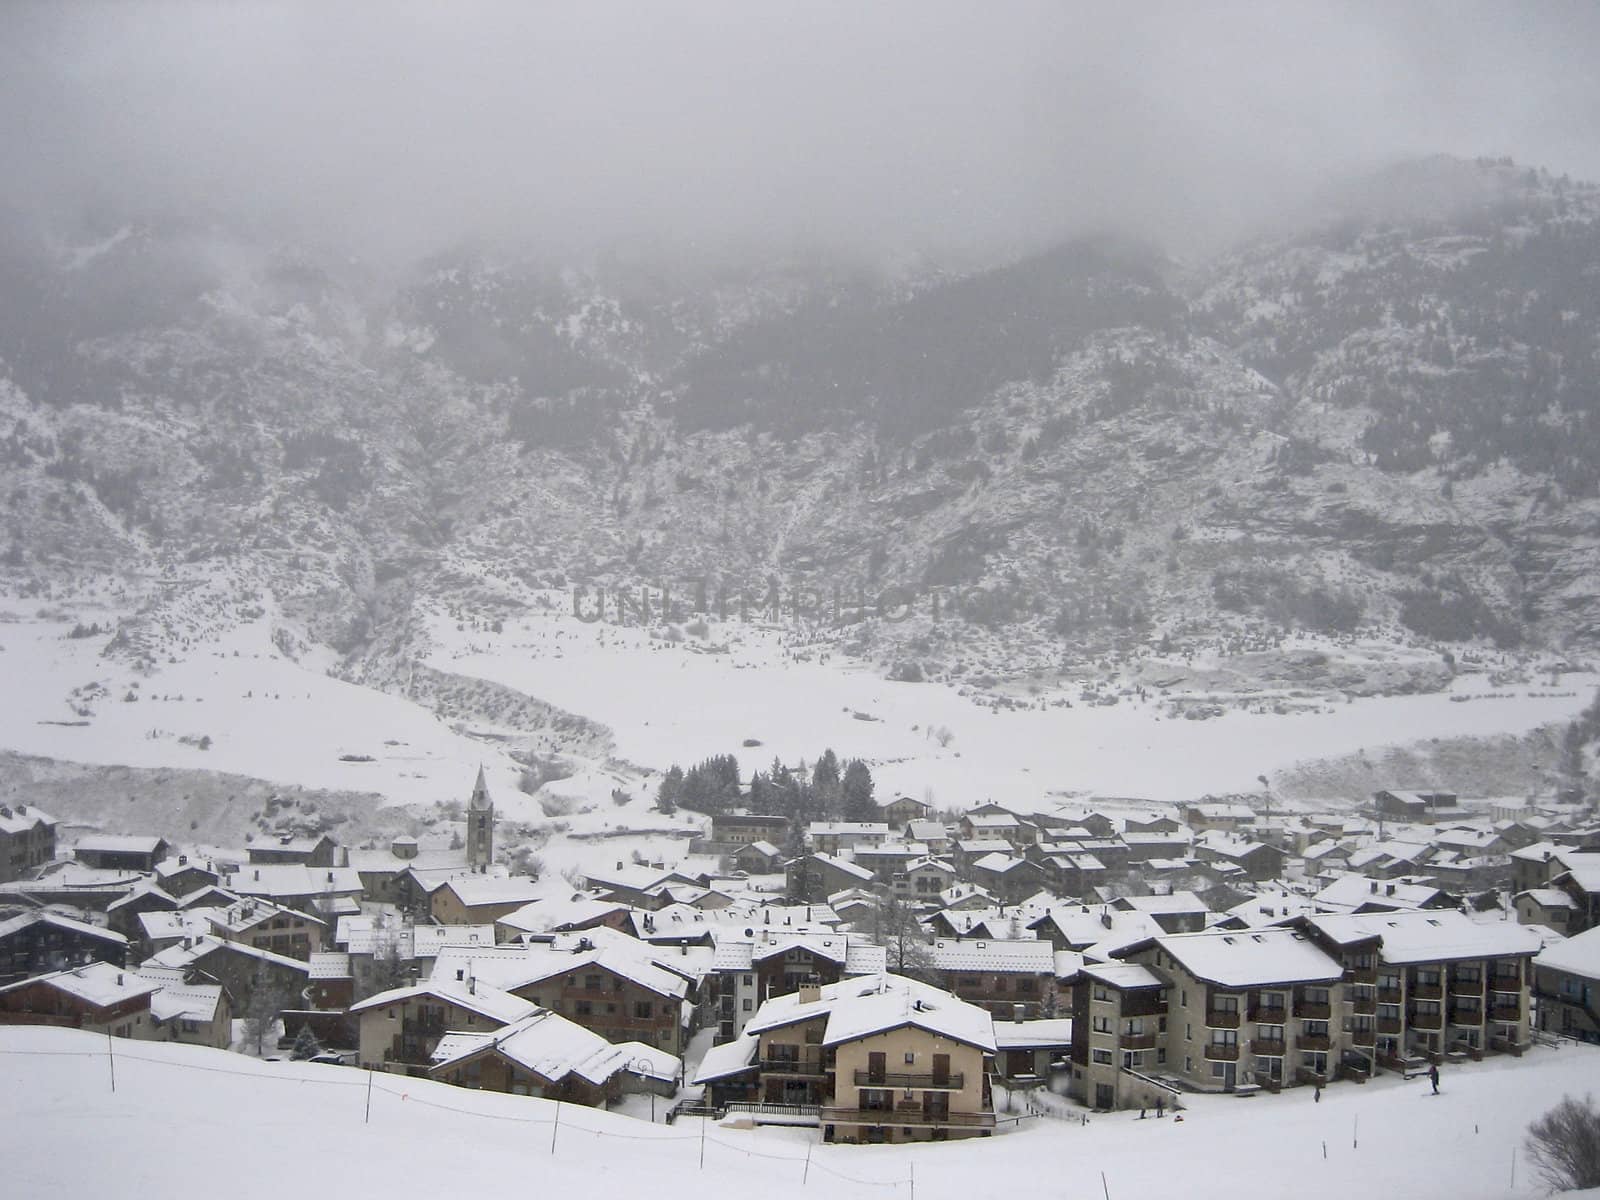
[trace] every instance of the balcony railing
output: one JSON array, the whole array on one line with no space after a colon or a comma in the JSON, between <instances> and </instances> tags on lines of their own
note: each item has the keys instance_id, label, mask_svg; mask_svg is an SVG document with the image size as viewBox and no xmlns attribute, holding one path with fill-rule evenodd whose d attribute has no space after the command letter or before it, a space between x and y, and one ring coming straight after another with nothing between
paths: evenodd
<instances>
[{"instance_id":1,"label":"balcony railing","mask_svg":"<svg viewBox=\"0 0 1600 1200\"><path fill-rule=\"evenodd\" d=\"M926 1110L919 1106L890 1109L870 1109L835 1107L822 1107L820 1115L824 1123L840 1125L884 1126L913 1126L943 1128L994 1128L996 1115L991 1111L973 1112L942 1112Z\"/></svg>"},{"instance_id":2,"label":"balcony railing","mask_svg":"<svg viewBox=\"0 0 1600 1200\"><path fill-rule=\"evenodd\" d=\"M1410 992L1412 999L1435 1000L1442 999L1443 995L1442 985L1438 983L1425 983L1419 982L1412 985Z\"/></svg>"},{"instance_id":3,"label":"balcony railing","mask_svg":"<svg viewBox=\"0 0 1600 1200\"><path fill-rule=\"evenodd\" d=\"M1262 1056L1282 1056L1286 1050L1286 1043L1283 1039L1267 1038L1254 1038L1249 1044L1250 1052L1255 1055Z\"/></svg>"},{"instance_id":4,"label":"balcony railing","mask_svg":"<svg viewBox=\"0 0 1600 1200\"><path fill-rule=\"evenodd\" d=\"M1288 1017L1289 1011L1287 1007L1280 1005L1270 1006L1252 1005L1248 1012L1248 1016L1251 1021L1269 1024L1284 1024Z\"/></svg>"},{"instance_id":5,"label":"balcony railing","mask_svg":"<svg viewBox=\"0 0 1600 1200\"><path fill-rule=\"evenodd\" d=\"M1366 1015L1375 1014L1377 1003L1375 996L1369 995L1364 996L1358 995L1352 999L1352 1011L1357 1014Z\"/></svg>"},{"instance_id":6,"label":"balcony railing","mask_svg":"<svg viewBox=\"0 0 1600 1200\"><path fill-rule=\"evenodd\" d=\"M1331 1039L1326 1035L1306 1035L1300 1037L1297 1042L1297 1048L1306 1051L1326 1052L1331 1049Z\"/></svg>"},{"instance_id":7,"label":"balcony railing","mask_svg":"<svg viewBox=\"0 0 1600 1200\"><path fill-rule=\"evenodd\" d=\"M1450 994L1458 996L1482 996L1484 992L1484 981L1480 979L1451 979L1449 986Z\"/></svg>"},{"instance_id":8,"label":"balcony railing","mask_svg":"<svg viewBox=\"0 0 1600 1200\"><path fill-rule=\"evenodd\" d=\"M1353 966L1347 969L1347 979L1353 983L1371 984L1376 982L1378 969L1374 966Z\"/></svg>"},{"instance_id":9,"label":"balcony railing","mask_svg":"<svg viewBox=\"0 0 1600 1200\"><path fill-rule=\"evenodd\" d=\"M1443 1014L1438 1012L1431 1013L1413 1012L1409 1018L1409 1023L1413 1028L1437 1031L1443 1027Z\"/></svg>"},{"instance_id":10,"label":"balcony railing","mask_svg":"<svg viewBox=\"0 0 1600 1200\"><path fill-rule=\"evenodd\" d=\"M869 1070L855 1070L854 1082L857 1087L903 1089L940 1090L961 1090L964 1086L964 1074L960 1072L950 1072L946 1074L890 1072L876 1072Z\"/></svg>"},{"instance_id":11,"label":"balcony railing","mask_svg":"<svg viewBox=\"0 0 1600 1200\"><path fill-rule=\"evenodd\" d=\"M759 1070L764 1073L799 1075L820 1077L826 1074L829 1068L818 1060L798 1060L781 1059L777 1060L761 1060Z\"/></svg>"},{"instance_id":12,"label":"balcony railing","mask_svg":"<svg viewBox=\"0 0 1600 1200\"><path fill-rule=\"evenodd\" d=\"M1240 1013L1236 1010L1208 1010L1205 1019L1207 1028L1238 1029L1240 1025Z\"/></svg>"},{"instance_id":13,"label":"balcony railing","mask_svg":"<svg viewBox=\"0 0 1600 1200\"><path fill-rule=\"evenodd\" d=\"M1377 1032L1387 1035L1396 1035L1402 1032L1403 1022L1398 1018L1379 1017L1376 1022Z\"/></svg>"},{"instance_id":14,"label":"balcony railing","mask_svg":"<svg viewBox=\"0 0 1600 1200\"><path fill-rule=\"evenodd\" d=\"M1136 1034L1124 1034L1120 1040L1120 1047L1125 1050L1146 1050L1155 1048L1157 1035L1152 1031Z\"/></svg>"},{"instance_id":15,"label":"balcony railing","mask_svg":"<svg viewBox=\"0 0 1600 1200\"><path fill-rule=\"evenodd\" d=\"M1378 987L1377 998L1380 1003L1398 1004L1403 1000L1403 992L1402 988L1394 988Z\"/></svg>"},{"instance_id":16,"label":"balcony railing","mask_svg":"<svg viewBox=\"0 0 1600 1200\"><path fill-rule=\"evenodd\" d=\"M1376 1042L1376 1031L1370 1028L1364 1029L1357 1028L1351 1031L1351 1041L1353 1045L1369 1047L1374 1046Z\"/></svg>"},{"instance_id":17,"label":"balcony railing","mask_svg":"<svg viewBox=\"0 0 1600 1200\"><path fill-rule=\"evenodd\" d=\"M1484 1013L1482 1008L1477 1006L1467 1007L1456 1005L1452 1005L1449 1010L1449 1020L1451 1024L1461 1026L1482 1026L1484 1019Z\"/></svg>"},{"instance_id":18,"label":"balcony railing","mask_svg":"<svg viewBox=\"0 0 1600 1200\"><path fill-rule=\"evenodd\" d=\"M1329 1002L1297 999L1293 1008L1296 1016L1302 1018L1328 1020L1331 1015L1331 1006Z\"/></svg>"},{"instance_id":19,"label":"balcony railing","mask_svg":"<svg viewBox=\"0 0 1600 1200\"><path fill-rule=\"evenodd\" d=\"M1212 1061L1237 1061L1241 1053L1238 1044L1209 1043L1205 1045L1203 1053L1205 1058Z\"/></svg>"},{"instance_id":20,"label":"balcony railing","mask_svg":"<svg viewBox=\"0 0 1600 1200\"><path fill-rule=\"evenodd\" d=\"M1493 1020L1505 1022L1518 1022L1522 1016L1522 1009L1520 1005L1512 1005L1494 1004L1490 1010L1490 1014Z\"/></svg>"},{"instance_id":21,"label":"balcony railing","mask_svg":"<svg viewBox=\"0 0 1600 1200\"><path fill-rule=\"evenodd\" d=\"M1490 987L1492 991L1507 993L1520 993L1523 981L1520 976L1497 976L1490 978Z\"/></svg>"}]
</instances>

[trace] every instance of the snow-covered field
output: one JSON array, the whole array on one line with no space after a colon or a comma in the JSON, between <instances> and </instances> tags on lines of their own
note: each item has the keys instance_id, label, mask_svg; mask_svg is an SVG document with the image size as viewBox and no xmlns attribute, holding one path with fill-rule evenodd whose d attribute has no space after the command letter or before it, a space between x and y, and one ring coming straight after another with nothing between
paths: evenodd
<instances>
[{"instance_id":1,"label":"snow-covered field","mask_svg":"<svg viewBox=\"0 0 1600 1200\"><path fill-rule=\"evenodd\" d=\"M147 677L100 653L106 637L68 638L73 621L26 619L0 623L0 748L84 763L217 770L307 786L377 792L398 803L463 799L480 761L498 795L512 793L518 768L497 746L456 732L418 704L329 677L325 661L287 659L272 645L269 622L264 619L222 630ZM373 761L343 761L344 754Z\"/></svg>"},{"instance_id":2,"label":"snow-covered field","mask_svg":"<svg viewBox=\"0 0 1600 1200\"><path fill-rule=\"evenodd\" d=\"M656 768L732 751L747 770L770 763L774 754L791 763L831 747L840 755L872 761L879 788L923 797L930 788L939 807L961 807L985 800L1036 806L1047 793L1099 793L1167 800L1258 789L1257 777L1301 761L1429 738L1518 733L1575 715L1591 698L1596 678L1567 674L1557 686L1492 687L1483 675L1461 677L1450 692L1319 704L1301 712L1229 711L1211 720L1173 719L1161 698L1124 697L1110 707L1085 704L1072 692L1040 693L1032 708L993 708L942 683L897 683L839 661L802 661L775 630L731 622L714 626L709 639L670 643L637 627L583 623L567 613L541 613L506 624L502 635L463 634L441 619L430 629L435 667L498 682L605 724L615 732L620 756ZM752 737L761 747L741 748ZM952 735L942 746L937 731Z\"/></svg>"},{"instance_id":3,"label":"snow-covered field","mask_svg":"<svg viewBox=\"0 0 1600 1200\"><path fill-rule=\"evenodd\" d=\"M1600 1068L1600 1049L1576 1046L1446 1068L1437 1099L1422 1080L1332 1086L1317 1105L1305 1088L1274 1097L1194 1097L1182 1123L1123 1114L1091 1117L1089 1124L1039 1117L992 1139L912 1147L818 1146L814 1132L702 1127L696 1118L671 1127L569 1106L536 1100L478 1093L392 1076L376 1075L367 1123L367 1075L349 1068L255 1061L217 1051L154 1043L116 1042L114 1094L106 1040L82 1032L13 1027L0 1030L0 1155L7 1194L34 1200L104 1194L154 1196L192 1180L228 1180L227 1192L240 1200L309 1185L331 1196L484 1196L536 1187L540 1194L679 1198L693 1195L939 1198L989 1195L1233 1200L1247 1189L1309 1200L1346 1200L1352 1194L1467 1200L1544 1195L1520 1146L1527 1123L1566 1094L1591 1091ZM238 1169L258 1155L263 1169Z\"/></svg>"}]
</instances>

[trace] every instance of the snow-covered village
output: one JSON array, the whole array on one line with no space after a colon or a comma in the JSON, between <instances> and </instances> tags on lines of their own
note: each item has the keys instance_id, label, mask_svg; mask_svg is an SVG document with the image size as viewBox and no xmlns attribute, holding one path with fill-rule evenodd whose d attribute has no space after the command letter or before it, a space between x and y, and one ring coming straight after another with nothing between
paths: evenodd
<instances>
[{"instance_id":1,"label":"snow-covered village","mask_svg":"<svg viewBox=\"0 0 1600 1200\"><path fill-rule=\"evenodd\" d=\"M0 9L0 1196L464 1197L967 1199L1011 1193L1074 1200L1600 1197L1600 74L1600 7L1578 4L949 0L529 4L511 0L17 1Z\"/></svg>"}]
</instances>

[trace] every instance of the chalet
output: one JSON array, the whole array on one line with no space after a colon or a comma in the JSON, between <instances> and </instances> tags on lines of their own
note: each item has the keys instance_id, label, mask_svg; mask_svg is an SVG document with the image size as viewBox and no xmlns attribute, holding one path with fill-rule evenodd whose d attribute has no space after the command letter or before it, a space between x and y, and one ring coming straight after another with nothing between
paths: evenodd
<instances>
[{"instance_id":1,"label":"chalet","mask_svg":"<svg viewBox=\"0 0 1600 1200\"><path fill-rule=\"evenodd\" d=\"M702 1087L706 1105L720 1112L732 1103L742 1107L759 1106L760 1094L760 1067L759 1054L761 1039L753 1035L746 1035L710 1046L703 1056L693 1082Z\"/></svg>"},{"instance_id":2,"label":"chalet","mask_svg":"<svg viewBox=\"0 0 1600 1200\"><path fill-rule=\"evenodd\" d=\"M1129 816L1124 819L1124 837L1130 833L1157 834L1177 834L1183 831L1183 823L1168 815L1157 813L1151 813L1138 816Z\"/></svg>"},{"instance_id":3,"label":"chalet","mask_svg":"<svg viewBox=\"0 0 1600 1200\"><path fill-rule=\"evenodd\" d=\"M356 900L364 893L359 872L347 867L312 867L296 863L247 865L227 875L224 886L242 897L252 897L323 916L336 916L343 911L358 911Z\"/></svg>"},{"instance_id":4,"label":"chalet","mask_svg":"<svg viewBox=\"0 0 1600 1200\"><path fill-rule=\"evenodd\" d=\"M872 873L850 862L825 853L811 853L795 859L786 865L786 895L790 900L805 903L822 901L832 893L854 887L868 887L875 881Z\"/></svg>"},{"instance_id":5,"label":"chalet","mask_svg":"<svg viewBox=\"0 0 1600 1200\"><path fill-rule=\"evenodd\" d=\"M699 882L691 876L656 865L630 864L618 861L614 869L590 870L586 876L586 883L589 888L600 893L603 898L645 908L658 908L672 902L672 897L661 892L664 885L695 885Z\"/></svg>"},{"instance_id":6,"label":"chalet","mask_svg":"<svg viewBox=\"0 0 1600 1200\"><path fill-rule=\"evenodd\" d=\"M243 944L208 936L183 941L160 952L140 966L166 967L184 970L186 980L219 983L227 992L238 1010L249 1009L258 991L290 1004L305 991L309 978L309 963Z\"/></svg>"},{"instance_id":7,"label":"chalet","mask_svg":"<svg viewBox=\"0 0 1600 1200\"><path fill-rule=\"evenodd\" d=\"M193 860L187 855L181 854L158 862L154 869L155 882L169 895L182 899L201 888L217 885L222 877L209 863Z\"/></svg>"},{"instance_id":8,"label":"chalet","mask_svg":"<svg viewBox=\"0 0 1600 1200\"><path fill-rule=\"evenodd\" d=\"M0 988L0 1024L50 1025L85 1029L114 1036L148 1040L156 1034L151 1015L151 997L161 987L132 972L108 963L97 962L19 981Z\"/></svg>"},{"instance_id":9,"label":"chalet","mask_svg":"<svg viewBox=\"0 0 1600 1200\"><path fill-rule=\"evenodd\" d=\"M433 919L441 924L456 925L490 924L539 898L536 881L528 877L503 878L484 875L469 875L449 880L433 893L430 906Z\"/></svg>"},{"instance_id":10,"label":"chalet","mask_svg":"<svg viewBox=\"0 0 1600 1200\"><path fill-rule=\"evenodd\" d=\"M426 1075L435 1067L434 1053L447 1034L491 1032L535 1014L538 1006L473 979L435 981L383 991L350 1007L350 1013L359 1019L359 1061L363 1068L416 1076Z\"/></svg>"},{"instance_id":11,"label":"chalet","mask_svg":"<svg viewBox=\"0 0 1600 1200\"><path fill-rule=\"evenodd\" d=\"M1154 919L1165 933L1199 932L1205 928L1209 910L1203 901L1191 891L1178 891L1167 895L1127 896L1113 901L1111 907L1123 911L1145 913Z\"/></svg>"},{"instance_id":12,"label":"chalet","mask_svg":"<svg viewBox=\"0 0 1600 1200\"><path fill-rule=\"evenodd\" d=\"M1038 891L1045 880L1045 870L1033 862L1001 853L992 853L975 860L970 864L969 871L972 881L987 889L1004 903L1017 903Z\"/></svg>"},{"instance_id":13,"label":"chalet","mask_svg":"<svg viewBox=\"0 0 1600 1200\"><path fill-rule=\"evenodd\" d=\"M1146 862L1153 858L1181 858L1189 855L1193 838L1186 831L1129 831L1122 834L1122 842L1127 848L1128 861L1133 864Z\"/></svg>"},{"instance_id":14,"label":"chalet","mask_svg":"<svg viewBox=\"0 0 1600 1200\"><path fill-rule=\"evenodd\" d=\"M1526 925L1540 925L1564 934L1574 925L1578 907L1572 896L1561 888L1548 888L1531 889L1516 893L1513 902L1519 923Z\"/></svg>"},{"instance_id":15,"label":"chalet","mask_svg":"<svg viewBox=\"0 0 1600 1200\"><path fill-rule=\"evenodd\" d=\"M1534 990L1538 1000L1538 1026L1541 1031L1575 1038L1592 1043L1600 1043L1600 928L1594 928L1541 950L1533 960Z\"/></svg>"},{"instance_id":16,"label":"chalet","mask_svg":"<svg viewBox=\"0 0 1600 1200\"><path fill-rule=\"evenodd\" d=\"M465 848L421 848L416 838L405 834L392 839L389 846L369 849L352 849L345 852L346 865L356 873L361 884L363 897L369 901L394 904L403 911L425 914L431 894L450 879L474 874Z\"/></svg>"},{"instance_id":17,"label":"chalet","mask_svg":"<svg viewBox=\"0 0 1600 1200\"><path fill-rule=\"evenodd\" d=\"M1219 830L1213 830L1200 833L1194 844L1194 854L1203 863L1223 863L1236 866L1243 872L1243 877L1252 881L1262 881L1275 878L1282 874L1285 858L1284 852L1273 846Z\"/></svg>"},{"instance_id":18,"label":"chalet","mask_svg":"<svg viewBox=\"0 0 1600 1200\"><path fill-rule=\"evenodd\" d=\"M74 847L74 858L87 867L110 870L126 870L147 873L153 871L157 863L168 856L168 843L160 837L95 835L81 839Z\"/></svg>"},{"instance_id":19,"label":"chalet","mask_svg":"<svg viewBox=\"0 0 1600 1200\"><path fill-rule=\"evenodd\" d=\"M295 959L309 960L314 953L323 949L328 930L326 921L304 912L257 899L244 899L224 908L211 910L209 917L209 932L222 939L247 945Z\"/></svg>"},{"instance_id":20,"label":"chalet","mask_svg":"<svg viewBox=\"0 0 1600 1200\"><path fill-rule=\"evenodd\" d=\"M905 795L900 795L891 800L878 802L879 810L884 822L893 829L904 830L910 822L927 820L932 815L932 805Z\"/></svg>"},{"instance_id":21,"label":"chalet","mask_svg":"<svg viewBox=\"0 0 1600 1200\"><path fill-rule=\"evenodd\" d=\"M494 924L495 940L503 942L520 940L531 934L574 932L604 927L636 935L636 921L650 917L649 911L637 910L620 901L596 898L579 892L568 899L548 899L532 901L497 919Z\"/></svg>"},{"instance_id":22,"label":"chalet","mask_svg":"<svg viewBox=\"0 0 1600 1200\"><path fill-rule=\"evenodd\" d=\"M757 1101L743 1110L759 1122L771 1105L788 1121L810 1117L821 1125L824 1140L843 1142L890 1142L945 1139L990 1134L996 1125L986 1066L996 1051L990 1014L933 987L887 974L802 990L764 1003L747 1029L759 1042L751 1060L757 1064ZM728 1057L749 1053L742 1045ZM719 1057L712 1070L726 1070Z\"/></svg>"},{"instance_id":23,"label":"chalet","mask_svg":"<svg viewBox=\"0 0 1600 1200\"><path fill-rule=\"evenodd\" d=\"M161 988L150 997L150 1012L153 1029L151 1039L206 1046L227 1050L231 1044L232 1007L226 992L219 984L186 983L180 970L140 967L140 976Z\"/></svg>"},{"instance_id":24,"label":"chalet","mask_svg":"<svg viewBox=\"0 0 1600 1200\"><path fill-rule=\"evenodd\" d=\"M1006 810L993 811L987 806L982 810L973 810L960 816L957 826L961 838L965 840L999 840L1014 848L1022 846L1037 840L1038 829L1031 823Z\"/></svg>"},{"instance_id":25,"label":"chalet","mask_svg":"<svg viewBox=\"0 0 1600 1200\"><path fill-rule=\"evenodd\" d=\"M781 845L788 840L791 823L787 817L776 815L746 814L713 814L710 840L721 846L730 847L760 841Z\"/></svg>"},{"instance_id":26,"label":"chalet","mask_svg":"<svg viewBox=\"0 0 1600 1200\"><path fill-rule=\"evenodd\" d=\"M808 848L818 853L836 855L844 850L853 850L859 846L876 845L889 839L889 825L885 822L839 822L813 822L807 828L805 837Z\"/></svg>"},{"instance_id":27,"label":"chalet","mask_svg":"<svg viewBox=\"0 0 1600 1200\"><path fill-rule=\"evenodd\" d=\"M1236 803L1203 802L1184 806L1181 810L1186 824L1195 831L1217 830L1236 832L1252 824L1256 818L1254 810L1246 805Z\"/></svg>"},{"instance_id":28,"label":"chalet","mask_svg":"<svg viewBox=\"0 0 1600 1200\"><path fill-rule=\"evenodd\" d=\"M1574 859L1574 864L1551 881L1551 886L1565 892L1573 901L1574 909L1570 927L1573 933L1600 926L1600 856L1590 855Z\"/></svg>"},{"instance_id":29,"label":"chalet","mask_svg":"<svg viewBox=\"0 0 1600 1200\"><path fill-rule=\"evenodd\" d=\"M1335 913L1356 913L1448 908L1456 906L1455 898L1431 882L1403 879L1387 879L1369 878L1358 875L1346 875L1336 879L1317 892L1313 898L1321 911Z\"/></svg>"},{"instance_id":30,"label":"chalet","mask_svg":"<svg viewBox=\"0 0 1600 1200\"><path fill-rule=\"evenodd\" d=\"M0 804L0 883L28 878L36 869L53 860L56 852L57 820L35 806L23 803Z\"/></svg>"},{"instance_id":31,"label":"chalet","mask_svg":"<svg viewBox=\"0 0 1600 1200\"><path fill-rule=\"evenodd\" d=\"M891 877L890 884L892 892L902 899L919 903L936 902L939 895L955 884L957 879L955 869L941 859L923 857L911 861Z\"/></svg>"},{"instance_id":32,"label":"chalet","mask_svg":"<svg viewBox=\"0 0 1600 1200\"><path fill-rule=\"evenodd\" d=\"M141 932L139 917L145 913L162 911L170 912L179 908L178 900L150 878L143 879L121 897L106 906L107 923L109 927L129 938L138 938Z\"/></svg>"},{"instance_id":33,"label":"chalet","mask_svg":"<svg viewBox=\"0 0 1600 1200\"><path fill-rule=\"evenodd\" d=\"M932 820L914 820L907 823L904 829L904 835L907 840L926 845L930 854L943 855L950 850L952 843L948 830L941 822Z\"/></svg>"},{"instance_id":34,"label":"chalet","mask_svg":"<svg viewBox=\"0 0 1600 1200\"><path fill-rule=\"evenodd\" d=\"M781 871L786 856L775 844L762 840L743 844L730 855L736 868L751 874L765 875Z\"/></svg>"},{"instance_id":35,"label":"chalet","mask_svg":"<svg viewBox=\"0 0 1600 1200\"><path fill-rule=\"evenodd\" d=\"M864 888L848 888L827 897L827 905L847 924L859 928L869 924L878 911L881 901L877 894Z\"/></svg>"},{"instance_id":36,"label":"chalet","mask_svg":"<svg viewBox=\"0 0 1600 1200\"><path fill-rule=\"evenodd\" d=\"M1381 790L1374 793L1373 812L1383 819L1429 824L1442 820L1457 820L1468 814L1460 805L1456 793L1444 791L1401 791Z\"/></svg>"},{"instance_id":37,"label":"chalet","mask_svg":"<svg viewBox=\"0 0 1600 1200\"><path fill-rule=\"evenodd\" d=\"M286 834L275 840L252 844L248 848L248 861L252 864L299 864L311 867L330 867L343 865L338 845L332 838L325 835L297 837Z\"/></svg>"},{"instance_id":38,"label":"chalet","mask_svg":"<svg viewBox=\"0 0 1600 1200\"><path fill-rule=\"evenodd\" d=\"M126 937L113 931L45 911L33 911L0 922L0 983L8 983L18 979L95 961L121 967L127 964L129 942Z\"/></svg>"},{"instance_id":39,"label":"chalet","mask_svg":"<svg viewBox=\"0 0 1600 1200\"><path fill-rule=\"evenodd\" d=\"M1069 1016L1034 1020L993 1022L997 1050L995 1062L996 1074L1010 1086L1028 1087L1049 1080L1057 1066L1067 1062L1072 1047L1072 1021Z\"/></svg>"},{"instance_id":40,"label":"chalet","mask_svg":"<svg viewBox=\"0 0 1600 1200\"><path fill-rule=\"evenodd\" d=\"M928 952L928 970L949 992L998 1016L1015 1019L1032 1019L1055 1014L1057 1005L1054 949L1048 941L965 938L936 940Z\"/></svg>"},{"instance_id":41,"label":"chalet","mask_svg":"<svg viewBox=\"0 0 1600 1200\"><path fill-rule=\"evenodd\" d=\"M807 984L830 984L849 977L880 974L886 967L886 948L873 945L860 935L827 931L796 932L755 929L747 937L725 936L718 940L707 984L712 1010L718 1025L718 1042L738 1038L756 1009L768 999L796 992Z\"/></svg>"},{"instance_id":42,"label":"chalet","mask_svg":"<svg viewBox=\"0 0 1600 1200\"><path fill-rule=\"evenodd\" d=\"M429 1073L435 1079L472 1089L538 1097L591 1107L606 1107L630 1091L649 1090L670 1094L683 1070L679 1058L639 1043L615 1044L551 1011L538 1009L493 1031L446 1033L433 1048Z\"/></svg>"}]
</instances>

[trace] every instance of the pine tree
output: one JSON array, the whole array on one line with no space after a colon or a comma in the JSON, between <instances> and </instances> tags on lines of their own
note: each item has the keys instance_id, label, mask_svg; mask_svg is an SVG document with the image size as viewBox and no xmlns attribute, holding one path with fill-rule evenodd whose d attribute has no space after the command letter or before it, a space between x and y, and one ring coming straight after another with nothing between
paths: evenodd
<instances>
[{"instance_id":1,"label":"pine tree","mask_svg":"<svg viewBox=\"0 0 1600 1200\"><path fill-rule=\"evenodd\" d=\"M314 1033L309 1023L303 1023L296 1038L291 1053L291 1058L295 1060L305 1060L313 1057L322 1052L322 1048L320 1042Z\"/></svg>"},{"instance_id":2,"label":"pine tree","mask_svg":"<svg viewBox=\"0 0 1600 1200\"><path fill-rule=\"evenodd\" d=\"M677 810L684 783L684 771L674 763L669 769L659 785L656 802L657 810L670 815Z\"/></svg>"},{"instance_id":3,"label":"pine tree","mask_svg":"<svg viewBox=\"0 0 1600 1200\"><path fill-rule=\"evenodd\" d=\"M878 817L878 808L874 800L874 784L870 770L862 760L854 759L847 764L842 781L842 815L845 820L855 822L875 821Z\"/></svg>"}]
</instances>

